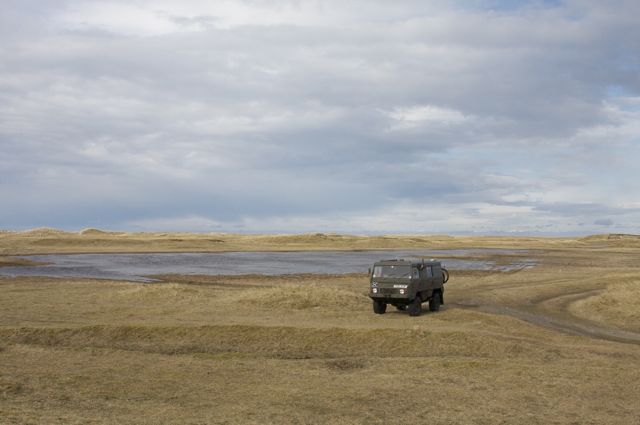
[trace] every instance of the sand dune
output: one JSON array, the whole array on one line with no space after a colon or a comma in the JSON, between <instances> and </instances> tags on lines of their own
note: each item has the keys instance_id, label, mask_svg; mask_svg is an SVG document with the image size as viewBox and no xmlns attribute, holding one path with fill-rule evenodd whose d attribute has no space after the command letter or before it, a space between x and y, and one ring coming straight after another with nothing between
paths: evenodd
<instances>
[{"instance_id":1,"label":"sand dune","mask_svg":"<svg viewBox=\"0 0 640 425\"><path fill-rule=\"evenodd\" d=\"M640 238L633 235L598 235L580 238L506 237L479 237L435 235L401 235L367 236L328 234L320 233L279 235L203 234L171 232L142 232L136 233L85 229L79 232L67 232L54 229L43 228L19 232L0 232L0 255L100 252L201 252L311 250L347 250L370 249L455 248L486 247L491 248L554 248L601 247L640 248Z\"/></svg>"}]
</instances>

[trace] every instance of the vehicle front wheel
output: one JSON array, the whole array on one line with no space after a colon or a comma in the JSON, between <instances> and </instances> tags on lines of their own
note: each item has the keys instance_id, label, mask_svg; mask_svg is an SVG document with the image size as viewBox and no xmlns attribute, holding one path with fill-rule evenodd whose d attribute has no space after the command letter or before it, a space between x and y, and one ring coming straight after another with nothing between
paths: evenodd
<instances>
[{"instance_id":1,"label":"vehicle front wheel","mask_svg":"<svg viewBox=\"0 0 640 425\"><path fill-rule=\"evenodd\" d=\"M434 292L431 299L429 301L429 309L431 312L435 312L439 311L441 303L441 296L440 292Z\"/></svg>"},{"instance_id":2,"label":"vehicle front wheel","mask_svg":"<svg viewBox=\"0 0 640 425\"><path fill-rule=\"evenodd\" d=\"M411 316L419 316L421 313L422 307L421 305L422 301L419 295L416 295L416 296L413 301L409 304L408 308L410 317Z\"/></svg>"},{"instance_id":3,"label":"vehicle front wheel","mask_svg":"<svg viewBox=\"0 0 640 425\"><path fill-rule=\"evenodd\" d=\"M373 309L374 313L379 314L384 314L386 311L387 305L384 301L373 300Z\"/></svg>"}]
</instances>

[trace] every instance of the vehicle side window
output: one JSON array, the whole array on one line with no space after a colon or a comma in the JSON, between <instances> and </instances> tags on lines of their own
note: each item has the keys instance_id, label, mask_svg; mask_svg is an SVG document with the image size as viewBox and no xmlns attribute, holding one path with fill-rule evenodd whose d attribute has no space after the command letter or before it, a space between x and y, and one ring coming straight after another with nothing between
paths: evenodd
<instances>
[{"instance_id":1,"label":"vehicle side window","mask_svg":"<svg viewBox=\"0 0 640 425\"><path fill-rule=\"evenodd\" d=\"M433 276L433 270L431 266L429 266L425 268L426 272L428 278L432 278Z\"/></svg>"},{"instance_id":2,"label":"vehicle side window","mask_svg":"<svg viewBox=\"0 0 640 425\"><path fill-rule=\"evenodd\" d=\"M418 277L419 279L419 272L417 268L416 267L412 267L412 277L417 279Z\"/></svg>"}]
</instances>

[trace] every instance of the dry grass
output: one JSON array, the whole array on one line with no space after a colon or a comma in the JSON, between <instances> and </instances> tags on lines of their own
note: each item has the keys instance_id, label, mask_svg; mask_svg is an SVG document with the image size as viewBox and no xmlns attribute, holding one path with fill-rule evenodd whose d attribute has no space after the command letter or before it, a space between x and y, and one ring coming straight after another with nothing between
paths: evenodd
<instances>
[{"instance_id":1,"label":"dry grass","mask_svg":"<svg viewBox=\"0 0 640 425\"><path fill-rule=\"evenodd\" d=\"M278 286L239 294L236 301L244 304L249 303L254 305L258 308L287 311L292 310L300 310L316 308L339 309L357 309L370 300L364 291L357 292L329 286L316 284L307 285L286 284Z\"/></svg>"},{"instance_id":2,"label":"dry grass","mask_svg":"<svg viewBox=\"0 0 640 425\"><path fill-rule=\"evenodd\" d=\"M0 256L0 267L7 267L26 266L30 266L41 265L45 263L32 261L27 259L2 256Z\"/></svg>"},{"instance_id":3,"label":"dry grass","mask_svg":"<svg viewBox=\"0 0 640 425\"><path fill-rule=\"evenodd\" d=\"M584 238L553 238L475 237L432 235L410 235L362 236L317 233L309 234L277 235L252 235L213 233L206 234L151 232L132 233L85 229L79 232L66 232L54 229L43 228L19 232L0 232L0 255L56 253L109 252L210 252L235 251L337 250L374 249L449 248L489 247L494 248L528 248L553 249L590 247L632 249L640 248L640 238L630 235L601 235Z\"/></svg>"},{"instance_id":4,"label":"dry grass","mask_svg":"<svg viewBox=\"0 0 640 425\"><path fill-rule=\"evenodd\" d=\"M633 274L614 279L615 281L608 284L606 290L596 295L577 301L571 305L571 312L581 317L637 332L640 332L640 277L636 274Z\"/></svg>"},{"instance_id":5,"label":"dry grass","mask_svg":"<svg viewBox=\"0 0 640 425\"><path fill-rule=\"evenodd\" d=\"M633 387L637 375L606 371L607 365L590 357L591 367L579 370L583 360L548 360L543 363L459 358L380 358L336 360L247 359L235 357L148 354L126 351L64 349L17 345L4 358L8 363L29 362L29 371L23 374L23 382L5 381L13 390L7 395L12 402L3 409L4 418L19 418L19 422L52 423L221 423L372 424L413 422L446 423L593 423L622 424L633 423L633 396L622 391L616 401L606 395L623 387ZM607 372L620 381L617 386L601 379ZM575 382L579 371L581 386L567 393L567 388ZM50 366L52 356L59 358L55 370ZM27 408L35 401L39 409Z\"/></svg>"},{"instance_id":6,"label":"dry grass","mask_svg":"<svg viewBox=\"0 0 640 425\"><path fill-rule=\"evenodd\" d=\"M534 269L507 273L452 270L442 311L413 318L392 309L382 317L373 314L366 293L367 278L363 275L209 276L162 276L163 282L148 284L84 279L0 278L0 423L95 423L346 424L419 423L450 424L640 424L640 357L639 344L615 342L617 328L637 331L640 271L636 251L633 247L607 246L609 239L594 238L576 247L551 239L543 252L534 253L541 264ZM601 326L602 334L576 336L574 326ZM291 243L287 236L270 236L260 246ZM484 240L469 243L469 247L488 243ZM91 238L105 235L87 231Z\"/></svg>"}]
</instances>

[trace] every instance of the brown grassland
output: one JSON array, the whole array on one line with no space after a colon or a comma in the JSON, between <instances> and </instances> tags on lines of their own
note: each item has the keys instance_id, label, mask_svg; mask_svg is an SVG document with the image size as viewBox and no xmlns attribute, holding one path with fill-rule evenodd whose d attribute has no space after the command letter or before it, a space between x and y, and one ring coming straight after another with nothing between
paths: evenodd
<instances>
[{"instance_id":1,"label":"brown grassland","mask_svg":"<svg viewBox=\"0 0 640 425\"><path fill-rule=\"evenodd\" d=\"M336 275L159 276L160 283L28 277L0 279L0 423L19 424L185 423L190 424L374 424L393 423L468 424L640 424L640 238L621 235L607 235L584 238L524 238L427 236L253 235L101 232L92 228L77 234L41 229L28 232L0 232L0 266L28 264L19 254L87 252L154 252L410 248L460 248L481 247L530 249L527 254L481 254L489 260L507 263L524 255L537 261L536 268L508 271L451 271L442 311L414 318L392 309L382 316L372 314L366 274Z\"/></svg>"}]
</instances>

